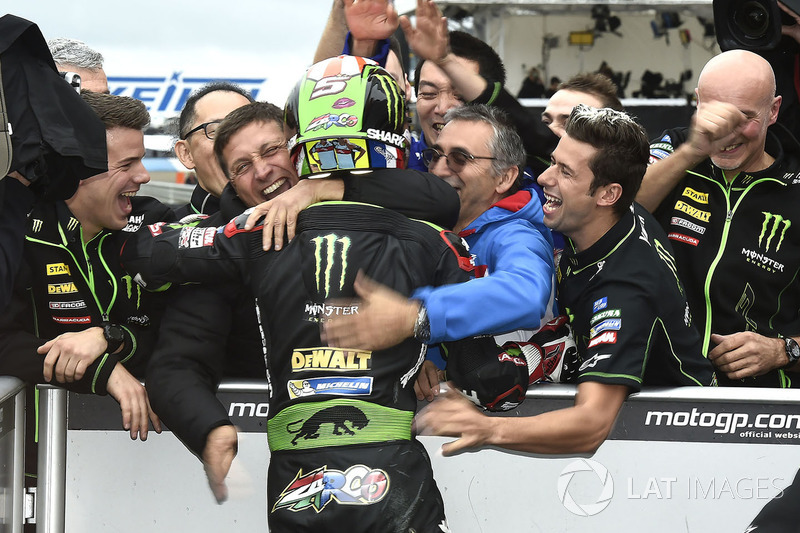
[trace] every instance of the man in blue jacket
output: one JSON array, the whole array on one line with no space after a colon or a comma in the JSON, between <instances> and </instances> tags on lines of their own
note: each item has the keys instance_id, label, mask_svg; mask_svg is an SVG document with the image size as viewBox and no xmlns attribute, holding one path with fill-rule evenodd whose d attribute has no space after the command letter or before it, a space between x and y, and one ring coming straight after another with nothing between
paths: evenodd
<instances>
[{"instance_id":1,"label":"man in blue jacket","mask_svg":"<svg viewBox=\"0 0 800 533\"><path fill-rule=\"evenodd\" d=\"M370 282L356 283L364 303L360 314L326 322L324 331L329 341L353 345L390 346L429 328L427 342L431 344L482 334L500 334L518 330L535 330L550 316L553 305L553 247L549 229L544 226L541 205L537 196L518 186L525 155L520 138L511 126L504 121L502 112L487 106L478 105L455 108L448 113L447 122L433 146L425 150L424 156L430 171L455 188L461 200L459 219L454 228L469 246L478 279L466 283L437 288L427 287L418 289L409 300ZM438 391L438 382L431 376L431 385ZM532 331L522 334L526 341Z\"/></svg>"}]
</instances>

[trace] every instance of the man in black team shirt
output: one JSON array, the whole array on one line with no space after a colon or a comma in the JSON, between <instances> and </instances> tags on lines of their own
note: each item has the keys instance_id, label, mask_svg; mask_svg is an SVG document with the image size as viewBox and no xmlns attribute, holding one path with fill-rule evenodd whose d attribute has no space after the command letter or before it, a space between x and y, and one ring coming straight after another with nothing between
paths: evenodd
<instances>
[{"instance_id":1,"label":"man in black team shirt","mask_svg":"<svg viewBox=\"0 0 800 533\"><path fill-rule=\"evenodd\" d=\"M559 305L572 322L581 362L577 373L578 393L573 407L530 417L488 417L478 412L467 402L451 394L434 402L416 418L420 433L460 437L442 448L447 455L466 448L492 445L525 452L562 454L594 452L606 438L627 395L644 385L711 385L715 381L711 366L701 353L699 335L694 328L666 235L644 209L632 202L645 171L649 148L644 130L623 112L577 105L570 115L565 132L552 156L552 166L538 178L548 202L544 205L544 224L569 238L558 268Z\"/></svg>"}]
</instances>

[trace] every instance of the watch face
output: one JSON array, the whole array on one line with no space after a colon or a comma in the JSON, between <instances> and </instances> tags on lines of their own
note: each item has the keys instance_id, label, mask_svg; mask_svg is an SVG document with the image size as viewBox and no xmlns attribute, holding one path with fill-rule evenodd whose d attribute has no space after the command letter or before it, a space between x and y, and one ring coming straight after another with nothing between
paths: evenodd
<instances>
[{"instance_id":1,"label":"watch face","mask_svg":"<svg viewBox=\"0 0 800 533\"><path fill-rule=\"evenodd\" d=\"M109 325L104 327L104 335L107 341L111 342L120 343L124 342L124 333L121 327L113 325Z\"/></svg>"},{"instance_id":2,"label":"watch face","mask_svg":"<svg viewBox=\"0 0 800 533\"><path fill-rule=\"evenodd\" d=\"M795 360L800 359L800 346L794 339L788 338L786 340L787 349L790 359Z\"/></svg>"}]
</instances>

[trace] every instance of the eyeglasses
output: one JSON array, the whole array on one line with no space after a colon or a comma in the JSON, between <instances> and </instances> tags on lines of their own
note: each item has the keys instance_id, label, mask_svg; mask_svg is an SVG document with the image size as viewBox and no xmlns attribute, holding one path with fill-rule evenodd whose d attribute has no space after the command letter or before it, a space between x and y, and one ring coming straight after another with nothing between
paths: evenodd
<instances>
[{"instance_id":1,"label":"eyeglasses","mask_svg":"<svg viewBox=\"0 0 800 533\"><path fill-rule=\"evenodd\" d=\"M273 157L283 150L288 148L288 142L283 142L275 145L263 145L260 153L255 155L249 159L240 159L233 163L233 168L229 169L230 179L235 180L249 173L252 169L256 161L261 160L267 160Z\"/></svg>"},{"instance_id":2,"label":"eyeglasses","mask_svg":"<svg viewBox=\"0 0 800 533\"><path fill-rule=\"evenodd\" d=\"M215 134L219 124L220 124L221 120L217 120L203 123L192 129L180 138L184 140L194 133L202 129L206 137L210 140L214 140Z\"/></svg>"},{"instance_id":3,"label":"eyeglasses","mask_svg":"<svg viewBox=\"0 0 800 533\"><path fill-rule=\"evenodd\" d=\"M468 162L474 162L479 159L494 160L498 158L485 156L475 156L462 150L456 149L447 154L445 154L435 148L428 148L422 151L422 157L426 167L430 168L436 164L441 157L444 157L450 170L457 173L461 171Z\"/></svg>"}]
</instances>

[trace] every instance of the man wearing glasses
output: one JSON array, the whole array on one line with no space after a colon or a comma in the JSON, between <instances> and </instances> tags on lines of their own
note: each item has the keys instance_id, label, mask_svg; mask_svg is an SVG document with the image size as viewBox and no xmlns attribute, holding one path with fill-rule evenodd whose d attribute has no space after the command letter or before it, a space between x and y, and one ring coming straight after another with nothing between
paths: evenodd
<instances>
[{"instance_id":1,"label":"man wearing glasses","mask_svg":"<svg viewBox=\"0 0 800 533\"><path fill-rule=\"evenodd\" d=\"M176 215L179 219L190 214L213 214L220 209L220 197L227 181L213 154L213 146L214 132L221 121L232 111L253 101L249 94L236 85L225 82L215 82L206 85L189 97L179 117L178 134L179 139L175 145L175 155L187 169L194 170L198 183L188 204L176 210Z\"/></svg>"},{"instance_id":2,"label":"man wearing glasses","mask_svg":"<svg viewBox=\"0 0 800 533\"><path fill-rule=\"evenodd\" d=\"M446 287L426 287L417 290L408 301L387 289L369 284L360 295L369 304L359 314L325 323L327 341L348 346L367 345L377 348L393 345L414 334L417 317L425 314L430 328L429 344L433 344L481 334L501 334L520 330L513 340L527 340L535 329L552 316L554 267L550 231L544 225L541 205L537 196L519 186L525 155L519 135L505 120L502 111L482 105L456 107L447 113L446 122L433 145L422 152L429 171L449 184L457 191L461 202L459 217L454 229L467 243L476 266L476 280ZM418 397L431 399L439 391L435 368L427 362L422 375Z\"/></svg>"}]
</instances>

